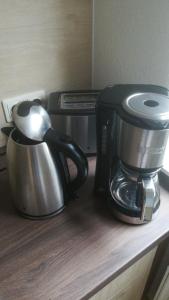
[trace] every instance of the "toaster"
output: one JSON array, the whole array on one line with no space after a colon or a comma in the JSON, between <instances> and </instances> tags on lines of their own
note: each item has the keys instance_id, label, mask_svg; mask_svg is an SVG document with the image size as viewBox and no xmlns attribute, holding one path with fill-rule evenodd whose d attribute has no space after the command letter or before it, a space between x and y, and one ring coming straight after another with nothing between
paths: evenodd
<instances>
[{"instance_id":1,"label":"toaster","mask_svg":"<svg viewBox=\"0 0 169 300\"><path fill-rule=\"evenodd\" d=\"M85 154L90 155L96 154L96 102L99 94L99 90L92 90L88 91L77 91L55 92L50 94L49 97L47 109L50 116L53 128L64 134L71 136L74 141L81 147Z\"/></svg>"}]
</instances>

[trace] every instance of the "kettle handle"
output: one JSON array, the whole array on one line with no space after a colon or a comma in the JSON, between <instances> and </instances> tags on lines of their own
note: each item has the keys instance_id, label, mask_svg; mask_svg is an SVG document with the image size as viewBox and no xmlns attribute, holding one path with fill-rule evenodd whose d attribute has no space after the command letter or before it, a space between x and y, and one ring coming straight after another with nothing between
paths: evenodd
<instances>
[{"instance_id":1,"label":"kettle handle","mask_svg":"<svg viewBox=\"0 0 169 300\"><path fill-rule=\"evenodd\" d=\"M7 136L8 138L10 135L10 134L14 128L14 126L7 126L9 127L5 126L7 127L2 127L1 130L1 132Z\"/></svg>"},{"instance_id":2,"label":"kettle handle","mask_svg":"<svg viewBox=\"0 0 169 300\"><path fill-rule=\"evenodd\" d=\"M86 157L80 148L69 136L60 134L55 130L51 128L49 128L44 137L44 141L48 143L54 144L57 148L58 152L62 152L65 156L71 159L75 164L77 168L77 175L72 181L70 184L73 191L77 190L84 182L86 180L88 173L88 163Z\"/></svg>"}]
</instances>

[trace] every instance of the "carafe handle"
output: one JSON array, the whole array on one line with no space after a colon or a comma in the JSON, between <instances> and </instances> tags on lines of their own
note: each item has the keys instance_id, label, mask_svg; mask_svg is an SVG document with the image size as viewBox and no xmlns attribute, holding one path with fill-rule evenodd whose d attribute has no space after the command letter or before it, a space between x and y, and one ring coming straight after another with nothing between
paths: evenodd
<instances>
[{"instance_id":1,"label":"carafe handle","mask_svg":"<svg viewBox=\"0 0 169 300\"><path fill-rule=\"evenodd\" d=\"M73 191L75 191L83 184L87 177L88 173L88 164L87 159L85 155L78 145L68 136L59 134L57 131L50 128L47 132L44 137L44 141L48 142L46 143L51 143L56 146L56 148L58 152L62 152L66 157L71 159L73 161L77 168L77 175L72 181L70 184Z\"/></svg>"},{"instance_id":2,"label":"carafe handle","mask_svg":"<svg viewBox=\"0 0 169 300\"><path fill-rule=\"evenodd\" d=\"M146 222L151 221L153 213L155 198L155 188L154 183L152 178L142 178L140 183L142 191L140 200L141 210L141 214L140 219L144 222Z\"/></svg>"}]
</instances>

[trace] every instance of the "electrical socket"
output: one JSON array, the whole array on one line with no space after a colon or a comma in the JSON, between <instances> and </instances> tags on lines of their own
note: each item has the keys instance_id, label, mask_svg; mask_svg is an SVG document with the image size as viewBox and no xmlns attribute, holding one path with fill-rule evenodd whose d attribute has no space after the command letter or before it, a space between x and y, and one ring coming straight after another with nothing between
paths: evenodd
<instances>
[{"instance_id":1,"label":"electrical socket","mask_svg":"<svg viewBox=\"0 0 169 300\"><path fill-rule=\"evenodd\" d=\"M2 104L5 117L7 123L13 122L12 121L12 107L18 103L21 102L29 100L30 101L34 101L32 100L37 99L44 100L45 98L45 92L42 90L33 92L30 93L24 94L17 96L5 99L2 100Z\"/></svg>"}]
</instances>

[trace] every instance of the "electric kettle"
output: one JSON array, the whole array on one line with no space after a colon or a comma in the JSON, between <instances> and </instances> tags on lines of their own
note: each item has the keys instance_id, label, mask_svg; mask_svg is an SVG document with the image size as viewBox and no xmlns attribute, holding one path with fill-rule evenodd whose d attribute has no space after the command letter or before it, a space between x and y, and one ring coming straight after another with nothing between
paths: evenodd
<instances>
[{"instance_id":1,"label":"electric kettle","mask_svg":"<svg viewBox=\"0 0 169 300\"><path fill-rule=\"evenodd\" d=\"M29 138L21 132L18 128L14 128L9 135L7 146L7 156L9 180L15 206L20 213L26 217L31 218L44 218L58 214L63 210L66 202L84 182L87 177L88 169L88 165L87 160L81 149L72 141L70 137L61 135L51 128L50 133L51 139L38 141ZM71 158L77 169L76 177L72 181L70 180L69 171L66 158ZM31 126L37 130L38 124L40 116L37 109L36 113L37 117L31 125ZM31 107L35 108L39 107L44 114L47 114L44 108L38 106L40 105L35 103L30 105L30 109L29 111L31 118ZM30 124L25 122L27 130L30 130ZM17 126L17 118L14 116L14 120ZM50 128L50 119L48 119L48 124ZM43 123L42 126L45 133L44 124ZM21 118L25 119L25 114Z\"/></svg>"}]
</instances>

